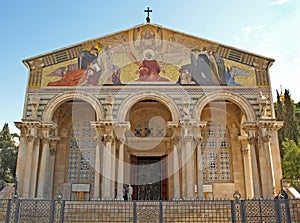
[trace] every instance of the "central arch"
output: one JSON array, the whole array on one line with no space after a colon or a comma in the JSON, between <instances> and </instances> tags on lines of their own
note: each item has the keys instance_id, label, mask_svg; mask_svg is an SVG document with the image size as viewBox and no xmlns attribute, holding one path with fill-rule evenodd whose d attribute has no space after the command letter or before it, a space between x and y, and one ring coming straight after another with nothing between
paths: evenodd
<instances>
[{"instance_id":1,"label":"central arch","mask_svg":"<svg viewBox=\"0 0 300 223\"><path fill-rule=\"evenodd\" d=\"M172 116L172 121L179 121L180 117L180 113L177 107L172 99L165 95L155 91L141 91L143 92L138 92L134 94L125 100L123 102L120 106L117 113L117 120L121 122L125 121L127 116L128 112L133 105L140 101L145 100L153 100L157 101L161 103L168 108Z\"/></svg>"},{"instance_id":2,"label":"central arch","mask_svg":"<svg viewBox=\"0 0 300 223\"><path fill-rule=\"evenodd\" d=\"M142 91L131 96L122 103L118 110L117 118L119 122L128 121L130 122L131 132L127 137L125 148L126 160L130 164L131 168L127 170L126 175L134 189L133 192L133 199L142 200L167 200L169 196L169 187L167 159L170 149L169 141L171 136L166 124L170 121L179 120L179 112L172 99L158 92L150 91Z\"/></svg>"}]
</instances>

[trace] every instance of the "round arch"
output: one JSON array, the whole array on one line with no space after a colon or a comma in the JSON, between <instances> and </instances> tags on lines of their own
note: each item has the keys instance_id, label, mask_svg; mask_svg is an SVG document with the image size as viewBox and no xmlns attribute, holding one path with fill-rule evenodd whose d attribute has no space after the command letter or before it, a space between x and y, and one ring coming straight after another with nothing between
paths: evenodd
<instances>
[{"instance_id":1,"label":"round arch","mask_svg":"<svg viewBox=\"0 0 300 223\"><path fill-rule=\"evenodd\" d=\"M172 117L172 121L178 121L180 117L180 113L173 100L165 95L162 94L158 92L152 91L141 91L143 92L138 92L130 97L123 101L118 110L117 115L117 120L120 121L126 121L126 116L130 108L136 103L143 100L155 100L162 103L165 106L170 110Z\"/></svg>"},{"instance_id":2,"label":"round arch","mask_svg":"<svg viewBox=\"0 0 300 223\"><path fill-rule=\"evenodd\" d=\"M96 119L99 120L103 118L104 116L104 110L102 106L99 101L95 97L90 94L83 92L77 91L73 91L75 92L67 92L56 96L49 101L45 107L42 116L42 121L51 121L54 113L57 108L62 104L67 101L76 99L84 101L90 104L95 111L96 115Z\"/></svg>"},{"instance_id":3,"label":"round arch","mask_svg":"<svg viewBox=\"0 0 300 223\"><path fill-rule=\"evenodd\" d=\"M208 103L213 101L223 99L221 100L226 100L230 101L234 103L245 113L247 120L247 121L251 122L256 120L256 116L254 111L252 107L248 101L243 97L230 91L222 90L223 91L213 92L208 94L197 102L193 112L194 118L198 119L200 122L200 116L204 108Z\"/></svg>"}]
</instances>

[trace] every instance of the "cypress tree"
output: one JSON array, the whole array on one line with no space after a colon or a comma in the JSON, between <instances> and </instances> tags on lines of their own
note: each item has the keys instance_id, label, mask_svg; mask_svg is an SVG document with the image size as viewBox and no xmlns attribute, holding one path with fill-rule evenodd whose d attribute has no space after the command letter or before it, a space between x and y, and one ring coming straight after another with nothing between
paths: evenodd
<instances>
[{"instance_id":1,"label":"cypress tree","mask_svg":"<svg viewBox=\"0 0 300 223\"><path fill-rule=\"evenodd\" d=\"M14 135L10 134L10 131L7 123L5 123L3 128L0 132L0 179L9 182L13 182L15 177L16 166L17 154L17 148L13 139Z\"/></svg>"},{"instance_id":2,"label":"cypress tree","mask_svg":"<svg viewBox=\"0 0 300 223\"><path fill-rule=\"evenodd\" d=\"M299 137L299 130L298 121L295 114L296 107L291 98L289 90L286 89L284 95L284 106L285 110L284 119L284 123L283 130L284 138L287 138L294 141L296 143L298 143Z\"/></svg>"},{"instance_id":3,"label":"cypress tree","mask_svg":"<svg viewBox=\"0 0 300 223\"><path fill-rule=\"evenodd\" d=\"M277 120L282 121L284 120L284 108L283 104L281 100L281 94L279 94L278 90L276 90L277 96L277 102L275 104L275 112ZM285 137L284 136L284 132L281 128L278 133L278 136L280 148L280 152L281 158L283 158L284 152L284 151L281 146L283 142Z\"/></svg>"}]
</instances>

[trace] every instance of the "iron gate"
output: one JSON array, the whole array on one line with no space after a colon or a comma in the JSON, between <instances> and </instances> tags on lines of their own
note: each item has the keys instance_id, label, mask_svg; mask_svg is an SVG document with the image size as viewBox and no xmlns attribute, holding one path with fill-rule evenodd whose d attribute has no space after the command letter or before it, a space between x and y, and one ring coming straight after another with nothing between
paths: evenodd
<instances>
[{"instance_id":1,"label":"iron gate","mask_svg":"<svg viewBox=\"0 0 300 223\"><path fill-rule=\"evenodd\" d=\"M120 222L125 223L130 222L139 223L182 222L204 222L225 223L229 222L238 223L250 222L255 223L269 222L284 223L300 223L300 200L293 199L287 200L199 200L157 201L105 201L101 200L83 201L55 200L42 200L12 199L10 200L0 200L0 222L13 223L48 223L95 222Z\"/></svg>"}]
</instances>

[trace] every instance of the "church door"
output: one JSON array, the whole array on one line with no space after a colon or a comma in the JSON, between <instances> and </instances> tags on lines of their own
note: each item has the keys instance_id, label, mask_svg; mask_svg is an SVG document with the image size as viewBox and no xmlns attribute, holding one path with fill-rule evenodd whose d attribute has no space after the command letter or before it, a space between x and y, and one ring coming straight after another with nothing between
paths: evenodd
<instances>
[{"instance_id":1,"label":"church door","mask_svg":"<svg viewBox=\"0 0 300 223\"><path fill-rule=\"evenodd\" d=\"M133 156L131 160L135 162L132 163L136 163L134 170L132 168L132 179L135 185L134 188L134 193L133 197L137 200L167 200L167 182L164 178L166 175L167 170L166 167L165 162L162 157L139 157Z\"/></svg>"}]
</instances>

